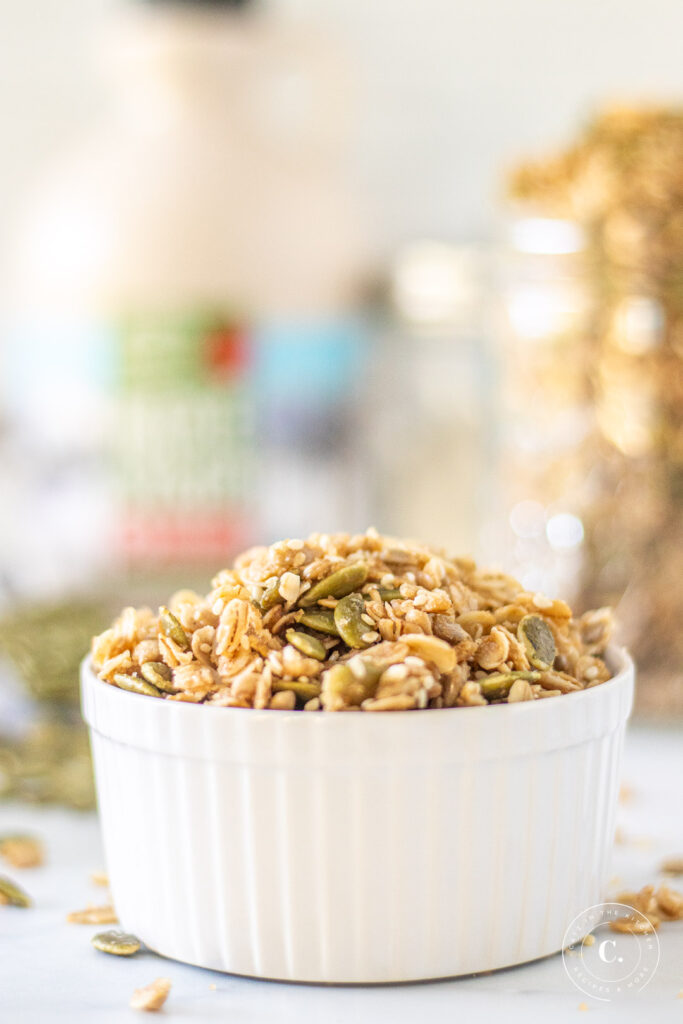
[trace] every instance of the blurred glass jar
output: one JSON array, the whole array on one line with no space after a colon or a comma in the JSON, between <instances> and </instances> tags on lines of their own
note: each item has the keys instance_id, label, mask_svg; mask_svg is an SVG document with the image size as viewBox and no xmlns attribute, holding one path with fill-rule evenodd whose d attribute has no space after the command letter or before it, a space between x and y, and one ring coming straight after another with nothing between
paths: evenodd
<instances>
[{"instance_id":1,"label":"blurred glass jar","mask_svg":"<svg viewBox=\"0 0 683 1024\"><path fill-rule=\"evenodd\" d=\"M683 264L683 110L680 106L616 105L602 108L561 151L520 164L508 178L508 193L520 207L578 221L585 232L591 302L591 346L586 363L595 413L594 445L587 477L591 494L583 516L585 561L579 604L585 606L616 605L622 633L638 661L641 682L636 701L641 712L669 717L683 713L681 606L683 599L683 295L681 268Z\"/></svg>"},{"instance_id":2,"label":"blurred glass jar","mask_svg":"<svg viewBox=\"0 0 683 1024\"><path fill-rule=\"evenodd\" d=\"M593 497L594 417L591 390L591 306L583 233L575 223L567 220L525 215L510 219L499 254L498 275L504 310L496 331L501 365L501 515L496 543L501 562L529 588L572 598L578 591L584 551L584 514Z\"/></svg>"},{"instance_id":3,"label":"blurred glass jar","mask_svg":"<svg viewBox=\"0 0 683 1024\"><path fill-rule=\"evenodd\" d=\"M379 334L374 359L366 434L373 453L378 525L392 533L417 537L454 552L479 554L484 541L495 484L496 416L496 373L490 346L492 304L489 286L489 259L486 250L431 241L419 241L404 246L396 255L391 276L391 320Z\"/></svg>"}]
</instances>

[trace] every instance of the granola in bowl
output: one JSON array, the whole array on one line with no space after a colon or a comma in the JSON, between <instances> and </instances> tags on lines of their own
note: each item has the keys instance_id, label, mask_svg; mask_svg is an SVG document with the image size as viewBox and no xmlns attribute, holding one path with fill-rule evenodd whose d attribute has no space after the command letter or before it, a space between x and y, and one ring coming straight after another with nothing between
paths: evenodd
<instances>
[{"instance_id":1,"label":"granola in bowl","mask_svg":"<svg viewBox=\"0 0 683 1024\"><path fill-rule=\"evenodd\" d=\"M603 683L612 676L604 657L612 629L611 612L603 608L575 618L566 602L528 591L519 582L502 573L481 569L469 558L454 558L417 543L384 536L371 529L362 535L314 534L305 540L291 539L248 550L237 558L233 568L218 572L206 597L187 590L178 592L160 610L125 608L112 627L92 640L92 665L101 680L121 688L161 699L230 707L314 711L377 711L446 708L530 701L572 693Z\"/></svg>"}]
</instances>

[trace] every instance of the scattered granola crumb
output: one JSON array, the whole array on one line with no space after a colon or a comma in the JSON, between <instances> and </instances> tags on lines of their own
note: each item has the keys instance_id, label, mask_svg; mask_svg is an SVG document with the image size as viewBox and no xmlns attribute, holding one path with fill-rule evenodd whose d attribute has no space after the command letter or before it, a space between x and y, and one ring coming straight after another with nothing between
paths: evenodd
<instances>
[{"instance_id":1,"label":"scattered granola crumb","mask_svg":"<svg viewBox=\"0 0 683 1024\"><path fill-rule=\"evenodd\" d=\"M20 835L14 835L0 838L0 856L14 868L28 868L42 865L44 860L43 844L35 837Z\"/></svg>"},{"instance_id":2,"label":"scattered granola crumb","mask_svg":"<svg viewBox=\"0 0 683 1024\"><path fill-rule=\"evenodd\" d=\"M595 945L595 939L594 934L590 933L586 935L583 941L583 945L590 946Z\"/></svg>"},{"instance_id":3,"label":"scattered granola crumb","mask_svg":"<svg viewBox=\"0 0 683 1024\"><path fill-rule=\"evenodd\" d=\"M683 894L665 885L660 886L657 890L653 885L646 885L638 892L625 892L618 895L616 901L633 908L637 913L627 915L609 923L613 931L641 934L656 930L662 921L683 920Z\"/></svg>"},{"instance_id":4,"label":"scattered granola crumb","mask_svg":"<svg viewBox=\"0 0 683 1024\"><path fill-rule=\"evenodd\" d=\"M116 913L111 904L100 906L89 906L83 910L71 912L67 915L67 922L81 924L114 924L119 923Z\"/></svg>"},{"instance_id":5,"label":"scattered granola crumb","mask_svg":"<svg viewBox=\"0 0 683 1024\"><path fill-rule=\"evenodd\" d=\"M217 990L217 986L214 982L209 985L209 989L213 991Z\"/></svg>"},{"instance_id":6,"label":"scattered granola crumb","mask_svg":"<svg viewBox=\"0 0 683 1024\"><path fill-rule=\"evenodd\" d=\"M151 1012L158 1011L164 1004L167 998L171 988L171 981L167 978L159 978L150 984L134 991L130 1001L130 1006L137 1010L147 1011Z\"/></svg>"},{"instance_id":7,"label":"scattered granola crumb","mask_svg":"<svg viewBox=\"0 0 683 1024\"><path fill-rule=\"evenodd\" d=\"M109 879L107 874L103 871L94 871L90 873L90 879L92 882L94 884L101 887L109 887Z\"/></svg>"},{"instance_id":8,"label":"scattered granola crumb","mask_svg":"<svg viewBox=\"0 0 683 1024\"><path fill-rule=\"evenodd\" d=\"M627 783L622 783L619 790L619 801L623 803L631 802L634 798L635 792L632 786Z\"/></svg>"},{"instance_id":9,"label":"scattered granola crumb","mask_svg":"<svg viewBox=\"0 0 683 1024\"><path fill-rule=\"evenodd\" d=\"M578 1009L583 1012L588 1011L589 1007L588 1006L585 1002L583 1002L579 1004Z\"/></svg>"},{"instance_id":10,"label":"scattered granola crumb","mask_svg":"<svg viewBox=\"0 0 683 1024\"><path fill-rule=\"evenodd\" d=\"M659 919L644 917L639 914L625 915L617 919L610 922L609 927L615 932L631 934L637 935L650 933L655 931L659 925Z\"/></svg>"},{"instance_id":11,"label":"scattered granola crumb","mask_svg":"<svg viewBox=\"0 0 683 1024\"><path fill-rule=\"evenodd\" d=\"M678 857L669 858L663 862L660 868L660 871L667 874L678 875L683 875L683 856L676 856Z\"/></svg>"},{"instance_id":12,"label":"scattered granola crumb","mask_svg":"<svg viewBox=\"0 0 683 1024\"><path fill-rule=\"evenodd\" d=\"M681 989L677 994L677 998L682 999L683 999L683 989Z\"/></svg>"}]
</instances>

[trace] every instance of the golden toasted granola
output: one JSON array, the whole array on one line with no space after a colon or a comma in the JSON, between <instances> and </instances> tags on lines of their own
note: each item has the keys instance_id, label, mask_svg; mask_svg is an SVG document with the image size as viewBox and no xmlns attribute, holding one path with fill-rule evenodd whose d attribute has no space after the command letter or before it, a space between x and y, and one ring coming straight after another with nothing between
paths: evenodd
<instances>
[{"instance_id":1,"label":"golden toasted granola","mask_svg":"<svg viewBox=\"0 0 683 1024\"><path fill-rule=\"evenodd\" d=\"M660 870L664 873L674 875L683 875L683 856L675 857L669 858L662 863Z\"/></svg>"},{"instance_id":2,"label":"golden toasted granola","mask_svg":"<svg viewBox=\"0 0 683 1024\"><path fill-rule=\"evenodd\" d=\"M12 866L16 868L28 868L42 865L44 858L43 844L37 839L31 836L17 834L0 837L0 856Z\"/></svg>"},{"instance_id":3,"label":"golden toasted granola","mask_svg":"<svg viewBox=\"0 0 683 1024\"><path fill-rule=\"evenodd\" d=\"M670 887L663 885L656 889L654 885L647 885L637 892L624 892L617 896L616 901L634 909L637 913L626 915L610 923L612 930L637 934L656 930L662 921L683 920L683 895Z\"/></svg>"},{"instance_id":4,"label":"golden toasted granola","mask_svg":"<svg viewBox=\"0 0 683 1024\"><path fill-rule=\"evenodd\" d=\"M114 924L118 923L118 918L112 905L108 904L101 906L89 906L82 910L71 912L67 915L67 922L81 924Z\"/></svg>"},{"instance_id":5,"label":"golden toasted granola","mask_svg":"<svg viewBox=\"0 0 683 1024\"><path fill-rule=\"evenodd\" d=\"M130 1006L135 1009L145 1011L159 1011L164 1004L169 994L171 987L171 981L167 978L159 978L150 984L141 988L135 990L130 1001Z\"/></svg>"},{"instance_id":6,"label":"golden toasted granola","mask_svg":"<svg viewBox=\"0 0 683 1024\"><path fill-rule=\"evenodd\" d=\"M544 159L524 163L511 174L507 189L526 216L569 219L580 227L585 246L578 273L586 293L573 304L585 307L563 339L534 337L534 356L521 356L521 344L514 355L524 370L518 385L521 401L530 391L544 395L549 408L562 408L565 416L590 404L594 428L569 449L559 445L551 466L545 458L539 471L523 448L510 471L516 494L548 506L575 489L574 480L591 478L596 484L581 510L585 544L580 599L587 604L618 602L624 633L637 659L641 683L636 700L644 713L665 718L683 714L683 689L680 685L683 633L678 627L683 593L683 517L681 511L683 468L683 271L683 106L609 106L579 131L570 145ZM561 275L550 256L544 273L557 284ZM572 352L574 373L567 374L568 352Z\"/></svg>"},{"instance_id":7,"label":"golden toasted granola","mask_svg":"<svg viewBox=\"0 0 683 1024\"><path fill-rule=\"evenodd\" d=\"M372 529L358 536L314 534L306 540L288 540L250 550L238 557L233 568L220 571L206 597L187 590L177 593L158 610L126 608L110 629L93 639L92 662L101 680L132 692L169 700L231 707L341 711L408 710L525 702L582 690L605 682L611 675L604 658L613 625L609 609L599 609L575 619L567 603L525 590L519 582L502 573L480 569L470 559L453 557L416 543L382 536Z\"/></svg>"}]
</instances>

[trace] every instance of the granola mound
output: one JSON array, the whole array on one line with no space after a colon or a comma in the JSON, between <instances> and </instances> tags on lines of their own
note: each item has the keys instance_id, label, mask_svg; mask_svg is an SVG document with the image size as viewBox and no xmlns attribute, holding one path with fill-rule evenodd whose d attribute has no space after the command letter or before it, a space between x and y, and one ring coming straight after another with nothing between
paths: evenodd
<instances>
[{"instance_id":1,"label":"granola mound","mask_svg":"<svg viewBox=\"0 0 683 1024\"><path fill-rule=\"evenodd\" d=\"M158 610L125 608L112 627L92 640L92 665L103 681L134 692L167 700L243 708L319 711L377 711L431 709L530 701L567 694L600 684L611 676L604 657L613 626L610 609L599 609L575 618L566 602L529 591L508 575L479 568L470 558L454 558L418 543L382 536L372 528L362 535L317 534L248 550L237 558L232 568L218 572L206 597L183 589Z\"/></svg>"}]
</instances>

